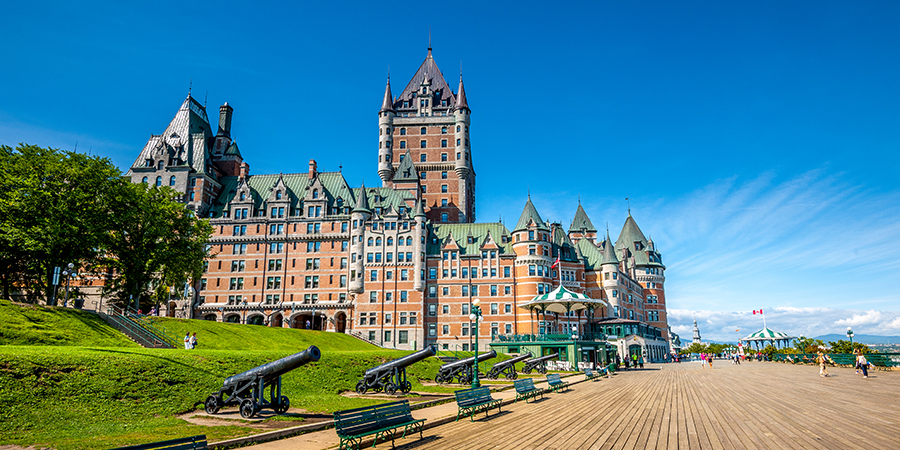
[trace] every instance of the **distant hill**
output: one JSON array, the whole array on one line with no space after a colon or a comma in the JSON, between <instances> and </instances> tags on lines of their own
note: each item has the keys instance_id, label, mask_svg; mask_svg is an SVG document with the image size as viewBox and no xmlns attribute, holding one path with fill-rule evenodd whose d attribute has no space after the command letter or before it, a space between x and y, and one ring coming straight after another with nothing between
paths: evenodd
<instances>
[{"instance_id":1,"label":"distant hill","mask_svg":"<svg viewBox=\"0 0 900 450\"><path fill-rule=\"evenodd\" d=\"M874 335L856 334L853 338L853 342L858 342L866 344L900 344L900 336L886 336ZM836 342L839 340L848 340L848 337L844 334L826 334L828 335L817 336L813 339L819 339L827 343L831 341Z\"/></svg>"}]
</instances>

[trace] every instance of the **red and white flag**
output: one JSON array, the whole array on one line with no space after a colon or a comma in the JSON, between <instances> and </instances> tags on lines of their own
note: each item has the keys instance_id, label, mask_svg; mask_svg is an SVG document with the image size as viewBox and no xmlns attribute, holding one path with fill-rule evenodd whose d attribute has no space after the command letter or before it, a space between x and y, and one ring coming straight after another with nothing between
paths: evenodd
<instances>
[{"instance_id":1,"label":"red and white flag","mask_svg":"<svg viewBox=\"0 0 900 450\"><path fill-rule=\"evenodd\" d=\"M755 315L756 314L763 314L763 310L761 309L759 310L753 310L753 314Z\"/></svg>"},{"instance_id":2,"label":"red and white flag","mask_svg":"<svg viewBox=\"0 0 900 450\"><path fill-rule=\"evenodd\" d=\"M555 262L551 265L551 269L557 267L559 265L560 261L559 255Z\"/></svg>"}]
</instances>

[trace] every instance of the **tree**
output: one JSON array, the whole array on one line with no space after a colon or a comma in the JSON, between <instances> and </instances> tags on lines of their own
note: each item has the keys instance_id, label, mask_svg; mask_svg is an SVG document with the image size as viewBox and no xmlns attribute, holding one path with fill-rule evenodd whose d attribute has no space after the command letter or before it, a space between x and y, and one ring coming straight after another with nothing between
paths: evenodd
<instances>
[{"instance_id":1,"label":"tree","mask_svg":"<svg viewBox=\"0 0 900 450\"><path fill-rule=\"evenodd\" d=\"M851 342L848 340L839 340L836 342L829 342L829 344L833 353L844 353L849 354L853 353L853 350L859 350L861 353L866 354L873 352L867 345L857 342L853 342L851 348Z\"/></svg>"},{"instance_id":2,"label":"tree","mask_svg":"<svg viewBox=\"0 0 900 450\"><path fill-rule=\"evenodd\" d=\"M797 349L799 353L816 353L821 349L818 347L824 347L825 345L822 340L805 337L801 337L793 340L793 346Z\"/></svg>"},{"instance_id":3,"label":"tree","mask_svg":"<svg viewBox=\"0 0 900 450\"><path fill-rule=\"evenodd\" d=\"M114 269L118 275L106 286L106 291L114 294L118 303L123 304L130 300L148 302L160 286L181 286L189 280L199 279L202 274L204 261L208 254L207 245L213 230L206 219L199 219L181 203L177 201L178 193L166 187L150 187L121 180L115 188L109 211L112 225L104 240L104 246L107 252L105 263Z\"/></svg>"},{"instance_id":4,"label":"tree","mask_svg":"<svg viewBox=\"0 0 900 450\"><path fill-rule=\"evenodd\" d=\"M682 349L680 353L683 354L689 354L704 353L709 352L707 344L699 343L692 343L689 347Z\"/></svg>"},{"instance_id":5,"label":"tree","mask_svg":"<svg viewBox=\"0 0 900 450\"><path fill-rule=\"evenodd\" d=\"M54 295L52 280L54 269L71 263L78 267L92 265L101 254L100 248L108 217L105 201L109 189L121 173L108 159L55 149L21 144L14 149L0 145L0 266L3 270L2 281L5 298L9 298L11 287L15 286L24 292L28 301L50 300Z\"/></svg>"}]
</instances>

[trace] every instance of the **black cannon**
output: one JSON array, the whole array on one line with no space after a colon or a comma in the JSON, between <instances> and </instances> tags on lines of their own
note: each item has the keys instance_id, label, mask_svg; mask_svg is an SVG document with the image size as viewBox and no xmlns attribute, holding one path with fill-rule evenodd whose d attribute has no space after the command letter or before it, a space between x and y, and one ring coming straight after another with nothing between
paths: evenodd
<instances>
[{"instance_id":1,"label":"black cannon","mask_svg":"<svg viewBox=\"0 0 900 450\"><path fill-rule=\"evenodd\" d=\"M435 377L435 382L440 383L444 383L451 382L455 377L460 384L465 384L471 382L473 375L473 367L475 364L475 356L444 364L439 370L438 374ZM496 357L496 351L492 350L488 353L484 353L478 354L478 363Z\"/></svg>"},{"instance_id":2,"label":"black cannon","mask_svg":"<svg viewBox=\"0 0 900 450\"><path fill-rule=\"evenodd\" d=\"M502 373L508 379L512 380L517 378L517 373L515 369L515 364L518 363L534 356L529 352L526 353L505 361L499 362L493 366L486 376L489 379L497 379Z\"/></svg>"},{"instance_id":3,"label":"black cannon","mask_svg":"<svg viewBox=\"0 0 900 450\"><path fill-rule=\"evenodd\" d=\"M406 373L406 367L436 354L436 347L432 345L426 347L419 351L380 365L374 368L366 370L364 377L356 384L356 392L360 394L364 394L370 389L377 393L383 391L391 395L395 394L399 390L404 393L409 393L413 385L407 380Z\"/></svg>"},{"instance_id":4,"label":"black cannon","mask_svg":"<svg viewBox=\"0 0 900 450\"><path fill-rule=\"evenodd\" d=\"M544 374L547 372L547 368L545 362L558 357L558 353L553 353L555 354L547 355L542 357L536 358L526 361L524 366L522 372L526 374L530 374L532 370L537 370L539 373Z\"/></svg>"},{"instance_id":5,"label":"black cannon","mask_svg":"<svg viewBox=\"0 0 900 450\"><path fill-rule=\"evenodd\" d=\"M238 404L240 408L241 417L248 418L253 416L263 408L269 407L279 414L286 412L289 408L290 404L288 397L281 395L281 376L307 363L318 361L321 355L320 351L316 346L311 346L306 350L254 368L242 373L227 378L218 392L209 396L204 403L205 411L210 414L215 414L221 407ZM270 387L269 400L265 398L265 387Z\"/></svg>"}]
</instances>

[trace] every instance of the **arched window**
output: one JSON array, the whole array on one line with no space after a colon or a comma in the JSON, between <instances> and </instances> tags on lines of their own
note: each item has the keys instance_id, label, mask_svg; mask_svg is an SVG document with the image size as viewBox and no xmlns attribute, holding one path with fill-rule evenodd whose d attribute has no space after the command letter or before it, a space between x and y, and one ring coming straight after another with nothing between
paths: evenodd
<instances>
[{"instance_id":1,"label":"arched window","mask_svg":"<svg viewBox=\"0 0 900 450\"><path fill-rule=\"evenodd\" d=\"M159 175L156 179L156 186L161 186L162 184L162 177L160 176Z\"/></svg>"},{"instance_id":2,"label":"arched window","mask_svg":"<svg viewBox=\"0 0 900 450\"><path fill-rule=\"evenodd\" d=\"M281 200L282 198L282 193L279 189L279 191L276 191L276 200Z\"/></svg>"},{"instance_id":3,"label":"arched window","mask_svg":"<svg viewBox=\"0 0 900 450\"><path fill-rule=\"evenodd\" d=\"M381 246L382 244L382 240L379 236L379 238L376 238L376 242L375 245L377 246Z\"/></svg>"},{"instance_id":4,"label":"arched window","mask_svg":"<svg viewBox=\"0 0 900 450\"><path fill-rule=\"evenodd\" d=\"M412 246L413 245L411 236L410 238L409 236L406 241L406 245L408 246Z\"/></svg>"},{"instance_id":5,"label":"arched window","mask_svg":"<svg viewBox=\"0 0 900 450\"><path fill-rule=\"evenodd\" d=\"M164 167L164 161L160 160L159 162L158 160L157 166L158 170L162 170Z\"/></svg>"},{"instance_id":6,"label":"arched window","mask_svg":"<svg viewBox=\"0 0 900 450\"><path fill-rule=\"evenodd\" d=\"M392 246L393 244L393 239L392 237L388 237L386 241L387 246Z\"/></svg>"},{"instance_id":7,"label":"arched window","mask_svg":"<svg viewBox=\"0 0 900 450\"><path fill-rule=\"evenodd\" d=\"M142 183L147 184L148 182L148 177L145 176L144 178L143 176Z\"/></svg>"},{"instance_id":8,"label":"arched window","mask_svg":"<svg viewBox=\"0 0 900 450\"><path fill-rule=\"evenodd\" d=\"M456 130L458 132L460 132L461 129L459 125L457 125Z\"/></svg>"},{"instance_id":9,"label":"arched window","mask_svg":"<svg viewBox=\"0 0 900 450\"><path fill-rule=\"evenodd\" d=\"M169 186L175 186L176 178L174 175L172 177L171 175L169 182Z\"/></svg>"},{"instance_id":10,"label":"arched window","mask_svg":"<svg viewBox=\"0 0 900 450\"><path fill-rule=\"evenodd\" d=\"M373 238L370 237L368 240L367 244L368 246L372 246L374 245L374 241Z\"/></svg>"},{"instance_id":11,"label":"arched window","mask_svg":"<svg viewBox=\"0 0 900 450\"><path fill-rule=\"evenodd\" d=\"M317 189L314 189L312 193L312 197L313 199L317 199L319 194Z\"/></svg>"},{"instance_id":12,"label":"arched window","mask_svg":"<svg viewBox=\"0 0 900 450\"><path fill-rule=\"evenodd\" d=\"M398 238L397 246L403 246L405 242L404 238L400 237L402 238Z\"/></svg>"}]
</instances>

